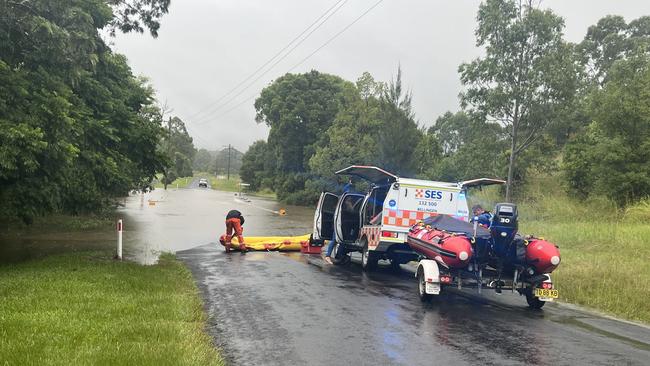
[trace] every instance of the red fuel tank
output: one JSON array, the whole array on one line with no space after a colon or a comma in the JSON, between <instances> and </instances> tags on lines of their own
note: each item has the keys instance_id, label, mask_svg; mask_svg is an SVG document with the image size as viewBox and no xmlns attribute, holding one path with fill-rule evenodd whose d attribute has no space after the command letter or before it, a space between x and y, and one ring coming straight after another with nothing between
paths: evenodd
<instances>
[{"instance_id":1,"label":"red fuel tank","mask_svg":"<svg viewBox=\"0 0 650 366\"><path fill-rule=\"evenodd\" d=\"M557 268L561 260L559 251L556 245L547 241L540 239L531 239L526 248L526 262L535 268L538 273L550 273Z\"/></svg>"}]
</instances>

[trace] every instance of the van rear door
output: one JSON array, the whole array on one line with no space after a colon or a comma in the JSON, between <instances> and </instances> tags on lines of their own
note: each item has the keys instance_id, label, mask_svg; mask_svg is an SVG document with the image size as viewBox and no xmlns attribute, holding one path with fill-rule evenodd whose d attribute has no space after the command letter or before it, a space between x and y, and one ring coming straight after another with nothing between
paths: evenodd
<instances>
[{"instance_id":1,"label":"van rear door","mask_svg":"<svg viewBox=\"0 0 650 366\"><path fill-rule=\"evenodd\" d=\"M328 192L323 192L320 197L316 208L313 227L312 238L314 241L321 242L324 240L331 240L334 232L334 215L339 198L338 195Z\"/></svg>"},{"instance_id":2,"label":"van rear door","mask_svg":"<svg viewBox=\"0 0 650 366\"><path fill-rule=\"evenodd\" d=\"M373 166L365 166L353 165L338 171L334 174L341 175L345 175L354 176L365 180L379 186L384 185L389 185L397 181L398 177L395 175L380 168Z\"/></svg>"}]
</instances>

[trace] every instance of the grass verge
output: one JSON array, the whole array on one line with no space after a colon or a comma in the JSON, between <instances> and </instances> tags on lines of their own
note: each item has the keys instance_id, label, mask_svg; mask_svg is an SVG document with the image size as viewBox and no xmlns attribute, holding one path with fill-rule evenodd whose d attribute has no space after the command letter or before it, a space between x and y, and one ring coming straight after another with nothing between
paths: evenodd
<instances>
[{"instance_id":1,"label":"grass verge","mask_svg":"<svg viewBox=\"0 0 650 366\"><path fill-rule=\"evenodd\" d=\"M273 190L266 188L264 188L259 191L251 193L249 194L259 197L267 198L277 200L277 195Z\"/></svg>"},{"instance_id":2,"label":"grass verge","mask_svg":"<svg viewBox=\"0 0 650 366\"><path fill-rule=\"evenodd\" d=\"M238 192L240 189L239 185L240 179L238 175L230 175L230 179L222 178L218 178L214 176L210 176L210 182L212 189L223 191L234 192Z\"/></svg>"},{"instance_id":3,"label":"grass verge","mask_svg":"<svg viewBox=\"0 0 650 366\"><path fill-rule=\"evenodd\" d=\"M222 176L218 177L212 174L204 172L195 172L193 177L205 178L209 180L212 189L230 192L239 192L241 180L238 174L231 174L229 179ZM273 199L277 199L276 193L268 188L265 188L259 191L251 192L247 189L243 190L245 194L260 197Z\"/></svg>"},{"instance_id":4,"label":"grass verge","mask_svg":"<svg viewBox=\"0 0 650 366\"><path fill-rule=\"evenodd\" d=\"M129 365L169 364L180 365L224 365L205 330L205 317L197 289L188 270L170 254L163 255L158 265L146 266L108 259L111 254L102 252L92 252L60 255L14 265L0 267L0 359L7 364L96 364Z\"/></svg>"},{"instance_id":5,"label":"grass verge","mask_svg":"<svg viewBox=\"0 0 650 366\"><path fill-rule=\"evenodd\" d=\"M560 292L561 301L582 305L626 319L650 323L650 307L647 302L650 297L650 266L647 261L650 256L650 226L644 218L650 217L650 204L644 200L624 210L616 207L615 203L603 198L580 200L567 194L559 177L540 175L530 182L517 200L520 216L519 231L524 234L534 234L557 244L560 248L562 263L553 273L554 281ZM480 203L486 208L491 207L502 197L496 188L474 193L472 201Z\"/></svg>"}]
</instances>

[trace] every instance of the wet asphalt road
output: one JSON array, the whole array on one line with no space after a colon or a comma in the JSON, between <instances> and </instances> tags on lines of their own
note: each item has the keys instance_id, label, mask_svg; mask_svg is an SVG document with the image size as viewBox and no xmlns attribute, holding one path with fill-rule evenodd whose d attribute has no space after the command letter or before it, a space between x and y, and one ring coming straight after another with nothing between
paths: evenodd
<instances>
[{"instance_id":1,"label":"wet asphalt road","mask_svg":"<svg viewBox=\"0 0 650 366\"><path fill-rule=\"evenodd\" d=\"M231 364L242 365L475 365L647 365L650 360L650 329L616 321L580 311L556 306L547 306L541 311L531 311L525 305L525 299L513 294L476 296L457 290L449 291L431 304L422 304L416 296L415 282L407 266L397 275L386 267L373 274L363 273L358 262L342 267L325 265L319 257L308 257L295 253L256 253L227 255L212 244L177 253L190 267L203 294L209 316L209 329Z\"/></svg>"},{"instance_id":2,"label":"wet asphalt road","mask_svg":"<svg viewBox=\"0 0 650 366\"><path fill-rule=\"evenodd\" d=\"M298 253L262 252L226 255L214 239L219 227L203 245L176 253L192 271L203 296L209 317L209 331L231 365L470 365L650 365L650 328L613 320L568 307L549 304L541 311L528 310L523 297L507 293L498 296L490 293L477 297L469 290L448 290L431 304L422 304L416 296L415 282L407 265L397 274L385 267L372 274L363 273L358 262L343 267L326 265L319 256L305 256ZM274 202L253 199L250 203L241 202L229 195L212 191L192 189L175 194L185 202L198 193L205 195L209 203L220 202L218 212L223 215L230 208L240 209L247 217L245 235L294 235L309 232L311 210L291 208L287 217L280 218L270 212L278 208ZM184 220L188 230L201 225L189 224L192 218Z\"/></svg>"}]
</instances>

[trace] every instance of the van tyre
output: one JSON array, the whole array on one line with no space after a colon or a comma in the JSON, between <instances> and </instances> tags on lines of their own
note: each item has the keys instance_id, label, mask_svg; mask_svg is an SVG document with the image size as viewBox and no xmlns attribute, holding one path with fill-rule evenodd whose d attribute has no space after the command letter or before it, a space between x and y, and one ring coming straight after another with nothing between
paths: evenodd
<instances>
[{"instance_id":1,"label":"van tyre","mask_svg":"<svg viewBox=\"0 0 650 366\"><path fill-rule=\"evenodd\" d=\"M366 239L364 241L362 252L361 264L364 271L369 272L374 270L377 268L378 260L374 253L369 251L368 245Z\"/></svg>"},{"instance_id":2,"label":"van tyre","mask_svg":"<svg viewBox=\"0 0 650 366\"><path fill-rule=\"evenodd\" d=\"M424 272L421 267L420 269L418 269L417 281L418 285L418 292L420 300L425 303L432 302L430 301L434 298L432 294L427 294L426 291L426 282L424 274Z\"/></svg>"},{"instance_id":3,"label":"van tyre","mask_svg":"<svg viewBox=\"0 0 650 366\"><path fill-rule=\"evenodd\" d=\"M528 304L529 308L537 310L541 309L545 304L547 302L543 301L542 301L538 298L534 296L532 288L529 288L531 287L525 289L524 293L526 297L526 300Z\"/></svg>"}]
</instances>

